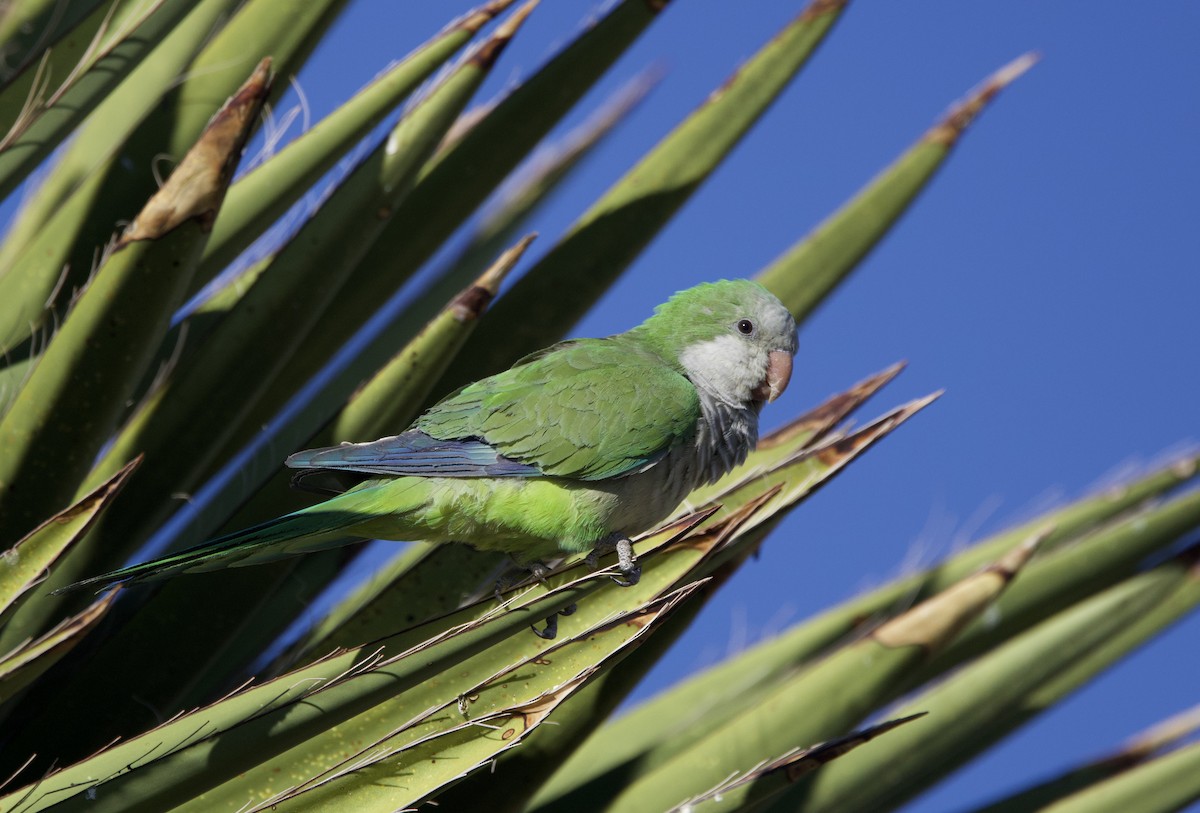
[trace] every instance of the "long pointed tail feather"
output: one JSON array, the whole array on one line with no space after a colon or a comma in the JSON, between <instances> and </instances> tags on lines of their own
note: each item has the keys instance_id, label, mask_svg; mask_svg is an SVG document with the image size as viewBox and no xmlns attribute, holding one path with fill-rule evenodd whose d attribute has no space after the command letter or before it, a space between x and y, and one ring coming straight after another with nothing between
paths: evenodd
<instances>
[{"instance_id":1,"label":"long pointed tail feather","mask_svg":"<svg viewBox=\"0 0 1200 813\"><path fill-rule=\"evenodd\" d=\"M361 513L350 511L304 509L206 542L174 554L79 581L55 590L55 594L95 588L99 591L113 586L157 580L185 572L200 572L263 563L303 553L345 545L363 539L351 532L364 518Z\"/></svg>"}]
</instances>

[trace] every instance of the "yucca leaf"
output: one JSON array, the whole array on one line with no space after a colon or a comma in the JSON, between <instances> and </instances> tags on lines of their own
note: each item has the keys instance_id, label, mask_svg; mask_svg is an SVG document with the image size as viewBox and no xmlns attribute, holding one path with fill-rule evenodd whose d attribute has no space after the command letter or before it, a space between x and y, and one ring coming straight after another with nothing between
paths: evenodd
<instances>
[{"instance_id":1,"label":"yucca leaf","mask_svg":"<svg viewBox=\"0 0 1200 813\"><path fill-rule=\"evenodd\" d=\"M61 803L61 811L79 805L90 810L156 810L185 801L249 767L310 738L408 688L412 688L512 635L527 635L529 623L586 597L596 585L595 579L568 584L525 601L521 608L499 613L493 608L477 606L460 618L458 627L434 622L349 651L340 652L263 685L244 688L223 699L162 724L137 737L108 746L95 755L43 778L32 788L17 790L0 799L0 810L38 810ZM86 792L100 783L102 790L94 799Z\"/></svg>"},{"instance_id":2,"label":"yucca leaf","mask_svg":"<svg viewBox=\"0 0 1200 813\"><path fill-rule=\"evenodd\" d=\"M68 501L82 471L103 442L146 358L147 343L160 339L200 249L251 126L256 119L269 82L269 68L265 61L216 117L172 177L125 232L113 255L80 299L0 426L0 436L11 452L4 463L20 462L23 455L32 455L24 471L19 470L0 500L13 497L12 487L37 489L35 501L23 492L20 506L33 521L39 510L49 514ZM0 651L50 628L64 600L42 589L29 598L0 633ZM88 548L94 528L58 564L46 581L80 572L96 553ZM13 511L13 527L23 515ZM22 741L13 735L8 742L15 746Z\"/></svg>"},{"instance_id":3,"label":"yucca leaf","mask_svg":"<svg viewBox=\"0 0 1200 813\"><path fill-rule=\"evenodd\" d=\"M0 86L6 84L32 60L41 55L51 43L55 43L67 32L72 30L100 4L103 0L81 0L70 4L64 9L60 0L11 0L0 11L0 50L4 56L0 70Z\"/></svg>"},{"instance_id":4,"label":"yucca leaf","mask_svg":"<svg viewBox=\"0 0 1200 813\"><path fill-rule=\"evenodd\" d=\"M0 367L0 419L5 414L18 393L28 379L34 365L34 359L29 356L14 360L6 366Z\"/></svg>"},{"instance_id":5,"label":"yucca leaf","mask_svg":"<svg viewBox=\"0 0 1200 813\"><path fill-rule=\"evenodd\" d=\"M1185 582L1185 568L1176 561L1124 581L1046 620L969 665L949 679L906 702L892 714L920 711L929 712L920 732L900 731L869 751L863 751L849 770L832 766L791 789L771 811L800 810L811 813L841 810L888 810L902 803L1032 716L1039 705L1026 706L1046 686L1074 667L1075 663L1106 646L1144 613L1152 612ZM1192 586L1192 603L1200 593ZM1143 636L1152 630L1142 628Z\"/></svg>"},{"instance_id":6,"label":"yucca leaf","mask_svg":"<svg viewBox=\"0 0 1200 813\"><path fill-rule=\"evenodd\" d=\"M397 727L460 696L469 695L474 687L503 671L541 656L551 644L530 633L505 638L452 670L442 672L440 678L392 695L369 711L339 724L328 736L314 738L263 763L196 801L197 809L238 809L251 791L267 796L291 783L332 769L356 752L355 743L372 742L388 736ZM578 636L595 626L658 597L666 587L691 572L715 542L735 532L740 521L755 509L753 505L744 515L705 531L687 533L705 513L638 540L641 553L655 553L647 558L642 581L634 587L622 589L581 565L548 576L545 585L534 584L519 595L536 597L571 584L589 583L592 591L579 604L576 612L560 621L560 637ZM428 623L423 629L445 627L468 622L494 603L489 599ZM527 625L539 617L523 611L517 615Z\"/></svg>"},{"instance_id":7,"label":"yucca leaf","mask_svg":"<svg viewBox=\"0 0 1200 813\"><path fill-rule=\"evenodd\" d=\"M869 252L906 210L947 158L961 135L982 110L1000 91L1034 64L1037 56L1025 55L996 72L963 102L954 108L913 146L852 199L778 259L755 277L789 306L798 322L802 323Z\"/></svg>"},{"instance_id":8,"label":"yucca leaf","mask_svg":"<svg viewBox=\"0 0 1200 813\"><path fill-rule=\"evenodd\" d=\"M875 629L869 636L838 651L792 677L767 688L728 711L722 723L691 732L686 739L641 761L615 789L610 808L633 811L663 811L687 798L705 792L736 775L801 744L828 739L848 732L879 703L895 680L945 645L971 620L988 608L1032 555L1036 544L1023 544L995 564ZM545 810L568 809L581 801L565 795L559 804L546 806ZM738 795L750 793L751 784L741 787ZM593 794L599 792L594 784L586 789Z\"/></svg>"},{"instance_id":9,"label":"yucca leaf","mask_svg":"<svg viewBox=\"0 0 1200 813\"><path fill-rule=\"evenodd\" d=\"M717 167L799 71L838 18L845 3L840 0L817 0L762 48L698 108L640 160L573 224L564 237L513 286L447 373L437 390L444 392L503 369L521 357L559 339L591 307Z\"/></svg>"},{"instance_id":10,"label":"yucca leaf","mask_svg":"<svg viewBox=\"0 0 1200 813\"><path fill-rule=\"evenodd\" d=\"M95 490L73 505L48 519L0 557L0 628L19 605L20 601L59 557L86 533L96 519L119 493L127 479L141 461L136 458Z\"/></svg>"},{"instance_id":11,"label":"yucca leaf","mask_svg":"<svg viewBox=\"0 0 1200 813\"><path fill-rule=\"evenodd\" d=\"M1044 808L1045 813L1124 813L1135 809L1139 813L1173 813L1187 809L1200 798L1200 743L1193 744L1159 757L1090 788Z\"/></svg>"},{"instance_id":12,"label":"yucca leaf","mask_svg":"<svg viewBox=\"0 0 1200 813\"><path fill-rule=\"evenodd\" d=\"M442 65L486 24L512 4L515 0L494 0L457 19L276 154L233 184L197 272L193 290L197 290L220 272L272 223L285 213L290 206L391 111Z\"/></svg>"},{"instance_id":13,"label":"yucca leaf","mask_svg":"<svg viewBox=\"0 0 1200 813\"><path fill-rule=\"evenodd\" d=\"M746 499L746 495L756 493L766 486L781 485L781 490L771 508L791 508L797 497L809 491L810 483L805 480L797 482L794 477L795 470L807 470L825 479L848 464L872 446L940 397L939 392L906 403L853 432L828 436L818 442L802 441L803 445L793 454L776 461L745 472L712 498L722 506L715 516L722 517L730 505L737 505ZM780 444L767 448L768 455L777 455L780 451ZM794 436L787 441L787 445L796 445L800 436Z\"/></svg>"},{"instance_id":14,"label":"yucca leaf","mask_svg":"<svg viewBox=\"0 0 1200 813\"><path fill-rule=\"evenodd\" d=\"M149 193L157 183L155 170L164 156L171 160L183 154L200 132L209 116L234 89L249 66L262 57L270 57L277 73L283 77L299 73L315 41L328 29L345 4L345 0L317 0L297 6L287 0L248 0L236 7L226 6L224 17L209 23L202 49L189 61L172 72L143 72L120 87L124 97L117 111L146 105L135 95L163 85L164 99L146 110L145 120L99 170L99 184L88 183L89 199L72 200L72 207L85 206L71 253L63 260L70 268L86 268L93 246L104 243L114 223L136 208L138 197ZM272 88L268 102L273 105L288 88L286 81ZM188 289L189 296L199 287L200 264ZM127 127L124 119L113 130Z\"/></svg>"},{"instance_id":15,"label":"yucca leaf","mask_svg":"<svg viewBox=\"0 0 1200 813\"><path fill-rule=\"evenodd\" d=\"M884 618L939 592L1020 541L1042 530L1046 535L1041 547L1042 555L1127 512L1131 511L1196 477L1195 458L1185 458L1119 488L1078 500L1063 508L997 534L915 576L903 577L836 607L775 638L766 641L741 654L738 659L719 664L672 689L670 693L652 699L602 730L581 753L578 762L569 763L570 769L594 767L637 745L633 729L648 730L642 720L659 720L659 729L668 729L667 721L689 717L694 710L728 695L737 697L745 680L753 680L759 674L778 674L814 657L831 646L848 638L873 618Z\"/></svg>"},{"instance_id":16,"label":"yucca leaf","mask_svg":"<svg viewBox=\"0 0 1200 813\"><path fill-rule=\"evenodd\" d=\"M77 614L65 619L43 635L34 640L26 642L0 656L0 705L12 698L69 652L103 617L111 606L115 593L110 594L94 602ZM9 710L0 711L0 717L5 716Z\"/></svg>"},{"instance_id":17,"label":"yucca leaf","mask_svg":"<svg viewBox=\"0 0 1200 813\"><path fill-rule=\"evenodd\" d=\"M0 447L5 451L0 464L0 506L9 520L4 532L11 542L66 503L107 437L153 346L164 334L171 314L181 300L188 279L268 85L267 68L262 64L244 88L222 110L167 184L154 196L122 236L50 345L0 424ZM116 465L103 479L121 467Z\"/></svg>"},{"instance_id":18,"label":"yucca leaf","mask_svg":"<svg viewBox=\"0 0 1200 813\"><path fill-rule=\"evenodd\" d=\"M130 218L158 187L152 165L155 156L166 151L164 142L173 105L164 98L218 24L237 4L236 0L203 0L97 105L32 194L26 199L0 247L0 301L7 303L0 313L0 348L17 348L65 307L74 289L83 286L107 243L119 229L118 221ZM121 150L139 127L151 130L149 154L123 156ZM119 176L120 208L103 196L113 172ZM200 135L197 129L179 151L167 153L179 157ZM230 96L246 74L241 71L223 95ZM37 348L20 348L22 354L34 353Z\"/></svg>"},{"instance_id":19,"label":"yucca leaf","mask_svg":"<svg viewBox=\"0 0 1200 813\"><path fill-rule=\"evenodd\" d=\"M537 656L471 690L465 704L460 702L458 709L444 707L429 714L419 723L360 748L360 758L354 758L260 805L257 809L326 810L331 806L349 806L358 811L392 811L434 796L443 788L521 742L560 705L658 627L659 623L697 589L692 583L605 622L587 632L563 641Z\"/></svg>"},{"instance_id":20,"label":"yucca leaf","mask_svg":"<svg viewBox=\"0 0 1200 813\"><path fill-rule=\"evenodd\" d=\"M118 0L113 5L102 4L64 36L35 63L30 63L0 91L0 125L7 131L0 141L0 198L8 195L32 170L174 26L190 10L193 0Z\"/></svg>"},{"instance_id":21,"label":"yucca leaf","mask_svg":"<svg viewBox=\"0 0 1200 813\"><path fill-rule=\"evenodd\" d=\"M654 697L600 728L576 753L570 756L535 798L537 803L549 800L610 770L619 775L619 765L637 760L663 742L670 742L694 723L764 682L771 682L862 627L873 617L885 617L943 590L1022 540L1040 531L1047 532L1040 550L1065 542L1196 477L1195 458L1185 458L1115 490L1084 498L1066 507L999 534L918 575L899 579L799 625L691 678ZM830 426L845 417L850 408L895 374L891 369L834 398L803 419L777 433L781 440L794 433ZM712 499L716 493L702 489Z\"/></svg>"},{"instance_id":22,"label":"yucca leaf","mask_svg":"<svg viewBox=\"0 0 1200 813\"><path fill-rule=\"evenodd\" d=\"M751 806L759 804L791 786L801 777L842 756L854 749L900 726L924 716L916 714L873 725L834 740L787 754L723 782L710 791L682 803L671 809L670 813L717 813L721 811L745 811Z\"/></svg>"},{"instance_id":23,"label":"yucca leaf","mask_svg":"<svg viewBox=\"0 0 1200 813\"><path fill-rule=\"evenodd\" d=\"M415 297L395 320L409 326L425 324L492 262L505 248L517 240L516 231L529 214L541 205L612 127L648 92L649 77L640 77L638 82L624 89L597 114L567 136L550 154L535 153L527 178L518 176L516 184L486 217L466 247L435 280ZM357 96L340 111L318 125L262 166L234 184L223 211L229 213L238 202L250 198L246 205L256 205L278 193L287 179L275 177L291 165L278 163L289 158L289 150L304 148L315 156L322 155L311 140L328 125L346 126L338 120L358 101ZM185 322L190 343L198 342L240 299L269 260L264 260L249 266L207 298ZM207 250L213 251L225 221L218 220ZM400 71L416 60L416 54L393 70ZM215 261L210 270L215 274L225 263ZM445 32L447 38L460 29L454 25ZM208 264L205 260L196 274L202 277ZM449 133L439 149L446 152ZM470 111L455 123L456 129ZM415 328L403 340L410 341Z\"/></svg>"},{"instance_id":24,"label":"yucca leaf","mask_svg":"<svg viewBox=\"0 0 1200 813\"><path fill-rule=\"evenodd\" d=\"M1164 549L1200 525L1200 492L1194 491L1134 517L1118 521L1089 535L1070 547L1052 553L1034 563L1027 571L1017 588L1007 593L997 604L997 623L985 625L977 623L929 664L930 676L940 673L987 649L1086 597L1117 583L1135 571L1145 559Z\"/></svg>"},{"instance_id":25,"label":"yucca leaf","mask_svg":"<svg viewBox=\"0 0 1200 813\"><path fill-rule=\"evenodd\" d=\"M972 813L1019 813L1023 811L1043 809L1051 804L1137 766L1176 747L1193 736L1200 727L1200 705L1158 724L1117 751L1104 757L1084 764L1036 785L982 807L972 809Z\"/></svg>"},{"instance_id":26,"label":"yucca leaf","mask_svg":"<svg viewBox=\"0 0 1200 813\"><path fill-rule=\"evenodd\" d=\"M64 265L68 270L62 290L68 291L91 270L93 253L108 240L117 222L129 216L157 186L157 169L163 157L178 158L194 143L211 112L236 89L248 64L269 54L278 73L289 76L300 69L315 36L323 33L344 4L344 0L324 0L304 4L298 12L288 0L252 0L241 4L227 24L225 19L238 5L224 0L201 3L89 119L62 162L39 191L16 235L9 235L0 263L5 263L14 239L32 228L34 235L28 247L18 245L7 275L30 280L22 289L28 298L21 310L33 312L17 323L23 328L43 317L39 312ZM286 88L286 83L271 93L272 100ZM200 285L200 280L188 286L189 295ZM46 212L54 213L45 224Z\"/></svg>"}]
</instances>

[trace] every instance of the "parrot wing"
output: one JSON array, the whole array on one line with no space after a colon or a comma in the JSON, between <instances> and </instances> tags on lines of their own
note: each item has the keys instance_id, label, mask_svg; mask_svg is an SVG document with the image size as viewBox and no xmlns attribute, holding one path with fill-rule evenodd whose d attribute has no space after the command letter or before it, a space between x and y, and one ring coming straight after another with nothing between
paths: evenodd
<instances>
[{"instance_id":1,"label":"parrot wing","mask_svg":"<svg viewBox=\"0 0 1200 813\"><path fill-rule=\"evenodd\" d=\"M287 459L288 467L359 472L391 476L508 477L553 476L595 481L642 471L660 460L670 449L693 438L701 412L698 393L690 381L661 358L626 336L565 342L521 360L509 370L464 387L425 412L406 433L376 441L302 452Z\"/></svg>"}]
</instances>

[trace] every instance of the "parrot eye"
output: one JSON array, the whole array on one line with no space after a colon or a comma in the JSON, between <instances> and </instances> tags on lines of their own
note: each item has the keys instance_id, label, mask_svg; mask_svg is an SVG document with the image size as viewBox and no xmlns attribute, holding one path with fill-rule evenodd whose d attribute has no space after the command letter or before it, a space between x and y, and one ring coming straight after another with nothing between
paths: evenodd
<instances>
[{"instance_id":1,"label":"parrot eye","mask_svg":"<svg viewBox=\"0 0 1200 813\"><path fill-rule=\"evenodd\" d=\"M736 324L736 328L741 334L749 336L753 334L755 329L754 323L748 319L741 319Z\"/></svg>"}]
</instances>

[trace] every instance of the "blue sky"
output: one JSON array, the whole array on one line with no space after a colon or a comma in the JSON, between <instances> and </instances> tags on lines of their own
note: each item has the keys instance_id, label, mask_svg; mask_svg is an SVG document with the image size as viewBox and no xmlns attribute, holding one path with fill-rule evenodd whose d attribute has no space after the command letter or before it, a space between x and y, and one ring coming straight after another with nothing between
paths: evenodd
<instances>
[{"instance_id":1,"label":"blue sky","mask_svg":"<svg viewBox=\"0 0 1200 813\"><path fill-rule=\"evenodd\" d=\"M1044 59L985 112L915 208L803 330L793 387L765 415L775 424L897 360L908 359L909 369L866 409L863 418L939 388L948 393L796 512L705 613L647 681L639 696L921 561L1180 452L1197 440L1197 216L1200 53L1195 47L1200 5L1169 1L1132 9L1127 3L949 2L889 3L857 0L807 68L719 170L574 333L598 336L630 327L672 292L702 280L754 274L886 165L978 81L1022 52L1036 49ZM669 72L661 85L536 221L541 252L609 185L802 7L797 1L676 0L573 117L573 122L639 69L657 61ZM1193 618L909 808L913 811L952 810L1106 749L1159 719L1194 704L1198 622ZM299 81L315 119L471 3L356 0ZM598 8L592 2L551 0L538 9L498 67L484 97L526 76Z\"/></svg>"},{"instance_id":2,"label":"blue sky","mask_svg":"<svg viewBox=\"0 0 1200 813\"><path fill-rule=\"evenodd\" d=\"M1200 5L1174 0L1132 7L1128 3L886 2L855 0L815 58L739 147L577 330L576 335L601 335L629 328L674 291L706 279L752 275L812 227L904 149L979 80L1024 51L1039 50L1044 59L985 112L914 209L804 329L791 390L764 414L770 426L902 358L910 368L863 411L863 419L943 387L947 394L800 508L710 606L638 692L647 693L917 563L929 563L954 547L1192 447L1198 398L1196 320L1200 160L1197 156ZM668 71L661 85L531 225L542 233L533 256L548 249L574 218L803 6L793 0L676 0L566 124L573 124L634 73L656 62ZM1195 702L1197 619L1191 619L908 809L915 811L953 810L1120 743L1128 735ZM297 80L314 121L473 3L352 0L332 35ZM481 99L527 76L599 8L589 0L545 0L500 62Z\"/></svg>"}]
</instances>

